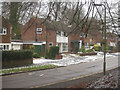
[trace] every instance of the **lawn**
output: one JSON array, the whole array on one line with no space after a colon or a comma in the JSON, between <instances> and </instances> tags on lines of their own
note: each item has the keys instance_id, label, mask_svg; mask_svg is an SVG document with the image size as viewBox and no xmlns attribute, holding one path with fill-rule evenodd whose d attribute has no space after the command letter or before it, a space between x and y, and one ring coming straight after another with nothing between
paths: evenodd
<instances>
[{"instance_id":1,"label":"lawn","mask_svg":"<svg viewBox=\"0 0 120 90\"><path fill-rule=\"evenodd\" d=\"M55 65L39 65L37 66L33 66L21 68L14 68L12 69L0 70L0 74L6 74L13 73L24 72L38 70L43 70L52 68L59 67Z\"/></svg>"}]
</instances>

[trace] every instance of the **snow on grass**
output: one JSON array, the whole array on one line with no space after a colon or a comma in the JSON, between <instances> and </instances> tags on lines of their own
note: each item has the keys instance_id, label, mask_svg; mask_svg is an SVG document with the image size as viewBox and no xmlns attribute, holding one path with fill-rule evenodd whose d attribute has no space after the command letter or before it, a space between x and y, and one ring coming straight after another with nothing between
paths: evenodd
<instances>
[{"instance_id":1,"label":"snow on grass","mask_svg":"<svg viewBox=\"0 0 120 90\"><path fill-rule=\"evenodd\" d=\"M33 63L36 64L51 64L59 66L66 66L74 64L85 63L92 61L98 60L99 59L103 59L104 55L103 57L103 52L98 52L98 54L97 55L87 56L80 56L76 54L62 54L63 58L63 59L56 60L48 59L38 59L40 60L36 59L38 60L33 60ZM106 57L114 57L116 54L115 55L107 53L106 52Z\"/></svg>"}]
</instances>

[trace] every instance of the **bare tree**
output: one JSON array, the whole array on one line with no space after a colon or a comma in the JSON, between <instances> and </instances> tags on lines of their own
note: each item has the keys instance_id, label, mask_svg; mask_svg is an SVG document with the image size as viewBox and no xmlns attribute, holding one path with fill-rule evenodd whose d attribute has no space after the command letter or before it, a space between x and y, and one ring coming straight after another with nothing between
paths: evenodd
<instances>
[{"instance_id":1,"label":"bare tree","mask_svg":"<svg viewBox=\"0 0 120 90\"><path fill-rule=\"evenodd\" d=\"M97 27L94 27L92 23L96 24L95 23L97 20L94 19L98 19L98 23L97 26L99 25L99 28L104 22L102 15L103 16L101 12L101 9L97 7L94 7L94 0L88 0L83 3L82 1L78 2L9 2L3 3L3 15L7 17L13 25L13 27L16 23L14 22L20 22L18 23L24 24L33 16L35 16L37 20L37 18L45 18L43 22L41 24L45 23L48 18L49 20L49 17L52 17L52 21L60 21L64 23L65 22L67 28L70 24L71 25L70 30L71 30L70 33L75 32L79 32L85 27L87 27L86 33L87 35L88 30L92 29ZM117 32L117 30L115 30L116 26L115 27L116 19L113 19L113 11L111 12L112 7L106 2L104 3L107 9L107 13L109 17L110 18L106 20L108 21L107 27L110 28L110 23L113 27L114 25L114 32ZM86 14L84 11L84 7L85 9L87 4L88 9L87 7ZM28 30L30 26L29 26L26 31ZM92 28L91 29L90 27L92 26ZM15 18L15 19L12 18L16 17ZM12 8L15 7L17 8Z\"/></svg>"}]
</instances>

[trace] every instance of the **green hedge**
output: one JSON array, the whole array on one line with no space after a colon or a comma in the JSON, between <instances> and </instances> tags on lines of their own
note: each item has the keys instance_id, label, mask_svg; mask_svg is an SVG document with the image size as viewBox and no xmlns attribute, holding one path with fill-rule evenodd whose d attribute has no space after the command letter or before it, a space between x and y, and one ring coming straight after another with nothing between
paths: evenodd
<instances>
[{"instance_id":1,"label":"green hedge","mask_svg":"<svg viewBox=\"0 0 120 90\"><path fill-rule=\"evenodd\" d=\"M33 52L30 50L13 50L9 51L2 51L2 68L9 68L21 66L33 64L33 60L32 56Z\"/></svg>"},{"instance_id":2,"label":"green hedge","mask_svg":"<svg viewBox=\"0 0 120 90\"><path fill-rule=\"evenodd\" d=\"M81 50L84 54L85 52L85 47L83 46L82 45Z\"/></svg>"},{"instance_id":3,"label":"green hedge","mask_svg":"<svg viewBox=\"0 0 120 90\"><path fill-rule=\"evenodd\" d=\"M10 51L2 51L2 60L8 59L11 60L16 60L27 59L32 58L32 56L33 52L30 50L12 50Z\"/></svg>"},{"instance_id":4,"label":"green hedge","mask_svg":"<svg viewBox=\"0 0 120 90\"><path fill-rule=\"evenodd\" d=\"M55 59L55 56L58 55L59 55L59 47L55 46L51 46L53 47L50 47L50 49L48 53L46 54L45 58L54 59Z\"/></svg>"}]
</instances>

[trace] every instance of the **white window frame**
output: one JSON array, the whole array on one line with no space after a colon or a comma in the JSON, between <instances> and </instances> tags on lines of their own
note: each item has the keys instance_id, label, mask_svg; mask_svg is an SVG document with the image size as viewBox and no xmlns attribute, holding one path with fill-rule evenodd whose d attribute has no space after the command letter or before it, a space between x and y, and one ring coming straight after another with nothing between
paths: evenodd
<instances>
[{"instance_id":1,"label":"white window frame","mask_svg":"<svg viewBox=\"0 0 120 90\"><path fill-rule=\"evenodd\" d=\"M57 35L61 36L61 32L59 31L57 31Z\"/></svg>"},{"instance_id":2,"label":"white window frame","mask_svg":"<svg viewBox=\"0 0 120 90\"><path fill-rule=\"evenodd\" d=\"M49 47L52 47L53 46L53 42L49 42ZM50 46L50 44L51 44L51 45Z\"/></svg>"},{"instance_id":3,"label":"white window frame","mask_svg":"<svg viewBox=\"0 0 120 90\"><path fill-rule=\"evenodd\" d=\"M84 33L80 33L80 37L84 37Z\"/></svg>"},{"instance_id":4,"label":"white window frame","mask_svg":"<svg viewBox=\"0 0 120 90\"><path fill-rule=\"evenodd\" d=\"M42 28L37 28L36 31L37 34L42 34Z\"/></svg>"},{"instance_id":5,"label":"white window frame","mask_svg":"<svg viewBox=\"0 0 120 90\"><path fill-rule=\"evenodd\" d=\"M9 45L0 45L0 50L9 50ZM4 49L4 47L5 47L5 48Z\"/></svg>"},{"instance_id":6,"label":"white window frame","mask_svg":"<svg viewBox=\"0 0 120 90\"><path fill-rule=\"evenodd\" d=\"M0 31L0 35L6 35L7 33L7 28L5 27L3 27L1 33Z\"/></svg>"},{"instance_id":7,"label":"white window frame","mask_svg":"<svg viewBox=\"0 0 120 90\"><path fill-rule=\"evenodd\" d=\"M65 32L63 32L63 36L66 37L67 37L68 34Z\"/></svg>"},{"instance_id":8,"label":"white window frame","mask_svg":"<svg viewBox=\"0 0 120 90\"><path fill-rule=\"evenodd\" d=\"M112 36L111 38L111 41L115 40Z\"/></svg>"}]
</instances>

